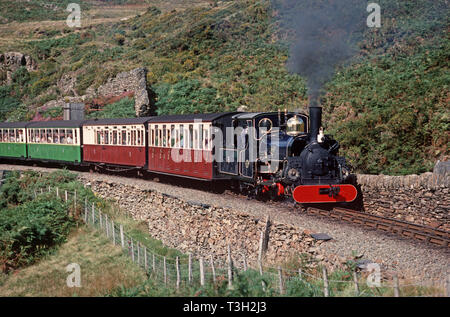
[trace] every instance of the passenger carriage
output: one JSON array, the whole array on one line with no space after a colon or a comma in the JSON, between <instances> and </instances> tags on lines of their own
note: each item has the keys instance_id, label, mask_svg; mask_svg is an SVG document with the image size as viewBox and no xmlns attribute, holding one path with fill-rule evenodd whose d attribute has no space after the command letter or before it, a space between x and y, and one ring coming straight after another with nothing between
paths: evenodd
<instances>
[{"instance_id":1,"label":"passenger carriage","mask_svg":"<svg viewBox=\"0 0 450 317\"><path fill-rule=\"evenodd\" d=\"M216 113L214 114L202 114L168 115L151 117L148 122L149 143L148 150L149 155L148 164L148 170L154 172L176 175L204 180L208 180L224 178L225 176L219 173L216 166L217 163L213 161L214 150L212 139L212 129L221 129L225 121L229 121L233 113Z\"/></svg>"},{"instance_id":2,"label":"passenger carriage","mask_svg":"<svg viewBox=\"0 0 450 317\"><path fill-rule=\"evenodd\" d=\"M65 121L62 120L58 121L49 121L31 122L27 125L28 159L39 159L45 161L50 161L80 163L82 162L81 143L81 123L84 121L76 120Z\"/></svg>"},{"instance_id":3,"label":"passenger carriage","mask_svg":"<svg viewBox=\"0 0 450 317\"><path fill-rule=\"evenodd\" d=\"M26 127L28 124L28 122L8 122L6 123L0 123L0 157L25 159L27 156L26 133Z\"/></svg>"},{"instance_id":4,"label":"passenger carriage","mask_svg":"<svg viewBox=\"0 0 450 317\"><path fill-rule=\"evenodd\" d=\"M147 139L146 134L148 117L141 117L139 118L98 119L85 121L83 124L83 161L90 162L123 166L130 166L143 168L147 166Z\"/></svg>"}]
</instances>

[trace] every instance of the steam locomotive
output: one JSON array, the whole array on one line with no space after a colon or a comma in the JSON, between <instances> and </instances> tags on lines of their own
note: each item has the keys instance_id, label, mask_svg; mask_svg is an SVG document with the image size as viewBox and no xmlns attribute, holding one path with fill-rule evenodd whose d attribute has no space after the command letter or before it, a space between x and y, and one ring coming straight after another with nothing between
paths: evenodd
<instances>
[{"instance_id":1,"label":"steam locomotive","mask_svg":"<svg viewBox=\"0 0 450 317\"><path fill-rule=\"evenodd\" d=\"M55 162L64 166L78 165L96 169L134 169L142 173L163 174L212 182L224 181L241 192L259 197L277 198L291 195L297 203L325 203L352 202L357 196L357 190L349 181L349 171L344 158L338 155L339 143L324 133L321 127L322 107L310 106L309 115L292 112L265 112L253 113L243 112L204 114L170 115L134 118L102 119L75 121L16 122L0 123L0 160L43 162Z\"/></svg>"}]
</instances>

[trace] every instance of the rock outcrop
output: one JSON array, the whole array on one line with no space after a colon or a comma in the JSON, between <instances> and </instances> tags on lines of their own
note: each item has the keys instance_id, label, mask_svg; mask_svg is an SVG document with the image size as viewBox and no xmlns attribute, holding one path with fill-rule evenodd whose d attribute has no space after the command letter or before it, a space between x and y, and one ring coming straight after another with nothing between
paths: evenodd
<instances>
[{"instance_id":1,"label":"rock outcrop","mask_svg":"<svg viewBox=\"0 0 450 317\"><path fill-rule=\"evenodd\" d=\"M78 96L75 88L77 80L77 73L73 72L67 73L61 77L57 84L58 88L65 97L55 100L50 101L43 106L42 109L58 106L62 106L68 102L77 102L86 103L96 98L109 98L119 96L130 95L126 93L131 93L134 95L135 107L135 112L138 117L151 115L154 107L153 101L155 96L152 91L147 88L146 75L148 71L144 68L137 68L130 71L118 73L116 77L108 79L106 83L96 88L92 86L86 89L86 95Z\"/></svg>"},{"instance_id":2,"label":"rock outcrop","mask_svg":"<svg viewBox=\"0 0 450 317\"><path fill-rule=\"evenodd\" d=\"M18 52L7 52L5 53L0 53L0 85L6 84L10 84L12 81L12 75L17 69L21 67L25 67L29 72L37 70L37 63L28 55Z\"/></svg>"}]
</instances>

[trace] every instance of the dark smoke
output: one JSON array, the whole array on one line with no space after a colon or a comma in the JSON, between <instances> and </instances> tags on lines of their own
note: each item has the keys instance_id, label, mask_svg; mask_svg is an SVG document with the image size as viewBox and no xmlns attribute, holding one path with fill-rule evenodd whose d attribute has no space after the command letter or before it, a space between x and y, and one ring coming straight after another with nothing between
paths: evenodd
<instances>
[{"instance_id":1,"label":"dark smoke","mask_svg":"<svg viewBox=\"0 0 450 317\"><path fill-rule=\"evenodd\" d=\"M272 0L272 4L281 19L280 24L286 31L295 31L294 40L290 47L290 55L287 66L290 72L298 74L307 79L308 94L313 106L317 102L325 83L333 76L336 66L346 62L357 53L356 44L359 32L366 23L366 1L356 0Z\"/></svg>"}]
</instances>

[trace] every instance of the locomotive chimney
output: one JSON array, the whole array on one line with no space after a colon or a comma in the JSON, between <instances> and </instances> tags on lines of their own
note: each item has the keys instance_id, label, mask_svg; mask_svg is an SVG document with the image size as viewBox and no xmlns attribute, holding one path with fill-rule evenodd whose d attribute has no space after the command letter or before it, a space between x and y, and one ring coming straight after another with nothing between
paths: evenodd
<instances>
[{"instance_id":1,"label":"locomotive chimney","mask_svg":"<svg viewBox=\"0 0 450 317\"><path fill-rule=\"evenodd\" d=\"M321 126L322 114L322 107L318 105L318 104L317 100L312 99L311 98L309 107L310 123L310 142L317 142L317 137L319 133L319 130Z\"/></svg>"}]
</instances>

